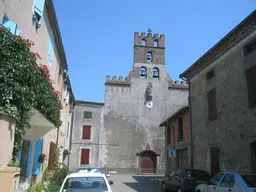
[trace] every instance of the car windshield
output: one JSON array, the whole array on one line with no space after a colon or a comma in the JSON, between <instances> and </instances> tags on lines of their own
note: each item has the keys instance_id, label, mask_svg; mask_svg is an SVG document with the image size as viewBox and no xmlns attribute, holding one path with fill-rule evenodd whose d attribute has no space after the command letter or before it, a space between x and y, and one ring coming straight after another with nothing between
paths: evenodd
<instances>
[{"instance_id":1,"label":"car windshield","mask_svg":"<svg viewBox=\"0 0 256 192\"><path fill-rule=\"evenodd\" d=\"M248 187L253 188L255 188L256 186L256 175L241 175L241 176L245 182L248 186Z\"/></svg>"},{"instance_id":2,"label":"car windshield","mask_svg":"<svg viewBox=\"0 0 256 192\"><path fill-rule=\"evenodd\" d=\"M104 173L102 169L98 168L80 168L75 172L80 173L90 173L88 172L93 173Z\"/></svg>"},{"instance_id":3,"label":"car windshield","mask_svg":"<svg viewBox=\"0 0 256 192\"><path fill-rule=\"evenodd\" d=\"M199 170L187 170L185 173L185 177L190 178L194 178L198 180L208 180L209 178L209 174L207 172Z\"/></svg>"},{"instance_id":4,"label":"car windshield","mask_svg":"<svg viewBox=\"0 0 256 192\"><path fill-rule=\"evenodd\" d=\"M63 189L61 192L107 192L108 190L106 183L103 177L75 177L73 178L68 178L65 182Z\"/></svg>"}]
</instances>

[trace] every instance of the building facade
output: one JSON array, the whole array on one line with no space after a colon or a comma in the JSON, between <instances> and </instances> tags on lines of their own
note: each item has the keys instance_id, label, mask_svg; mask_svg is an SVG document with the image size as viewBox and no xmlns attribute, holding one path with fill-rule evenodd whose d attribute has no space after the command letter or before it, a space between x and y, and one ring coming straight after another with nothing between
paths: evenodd
<instances>
[{"instance_id":1,"label":"building facade","mask_svg":"<svg viewBox=\"0 0 256 192\"><path fill-rule=\"evenodd\" d=\"M189 107L187 106L183 106L171 116L164 121L160 124L160 127L165 127L165 143L166 157L165 155L166 163L166 169L188 168L190 168L190 155L191 157L190 150L190 130L189 111Z\"/></svg>"},{"instance_id":2,"label":"building facade","mask_svg":"<svg viewBox=\"0 0 256 192\"><path fill-rule=\"evenodd\" d=\"M194 168L206 170L212 174L222 171L239 171L256 173L256 111L256 74L256 10L237 26L181 75L179 76L189 79L191 90L191 100L193 149L194 163Z\"/></svg>"},{"instance_id":3,"label":"building facade","mask_svg":"<svg viewBox=\"0 0 256 192\"><path fill-rule=\"evenodd\" d=\"M166 71L165 60L165 35L151 34L151 30L148 30L148 34L144 33L140 34L136 32L134 35L134 61L133 66L127 78L117 77L110 78L108 75L106 78L104 120L104 129L103 134L101 134L99 146L100 146L99 165L109 171L114 171L118 173L129 173L148 174L165 172L165 148L164 130L159 127L159 123L176 111L182 106L187 103L188 87L184 81L180 83L171 79Z\"/></svg>"},{"instance_id":4,"label":"building facade","mask_svg":"<svg viewBox=\"0 0 256 192\"><path fill-rule=\"evenodd\" d=\"M100 161L99 156L99 152L100 148L99 144L100 136L103 130L103 117L104 103L91 102L85 101L76 101L74 109L74 117L72 133L71 150L71 156L69 164L72 171L75 171L78 167L83 166L98 166Z\"/></svg>"},{"instance_id":5,"label":"building facade","mask_svg":"<svg viewBox=\"0 0 256 192\"><path fill-rule=\"evenodd\" d=\"M33 109L30 114L31 116L31 129L28 129L24 137L23 146L19 153L19 157L21 169L21 181L26 189L31 181L40 181L43 172L47 167L51 169L54 165L55 159L54 149L57 144L62 151L60 159L67 163L66 157L67 151L69 148L69 132L71 123L71 115L74 99L70 82L67 74L68 68L65 53L55 12L52 0L34 0L20 1L10 0L8 1L0 0L0 16L2 26L8 28L10 32L23 38L32 40L36 44L32 47L32 51L39 53L40 57L42 58L40 62L48 68L50 72L50 77L52 81L54 89L59 92L59 99L62 104L61 115L62 125L58 129L40 114L37 110ZM46 159L43 164L38 163L38 159L41 153L46 153Z\"/></svg>"}]
</instances>

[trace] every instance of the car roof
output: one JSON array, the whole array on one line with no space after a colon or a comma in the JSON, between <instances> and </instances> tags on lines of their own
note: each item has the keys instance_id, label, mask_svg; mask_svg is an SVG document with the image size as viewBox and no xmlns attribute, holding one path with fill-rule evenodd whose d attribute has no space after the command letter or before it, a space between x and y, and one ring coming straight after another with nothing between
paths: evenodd
<instances>
[{"instance_id":1,"label":"car roof","mask_svg":"<svg viewBox=\"0 0 256 192\"><path fill-rule=\"evenodd\" d=\"M80 177L101 177L105 178L105 176L104 175L100 173L90 172L81 172L77 173L71 173L71 174L67 176L67 178Z\"/></svg>"}]
</instances>

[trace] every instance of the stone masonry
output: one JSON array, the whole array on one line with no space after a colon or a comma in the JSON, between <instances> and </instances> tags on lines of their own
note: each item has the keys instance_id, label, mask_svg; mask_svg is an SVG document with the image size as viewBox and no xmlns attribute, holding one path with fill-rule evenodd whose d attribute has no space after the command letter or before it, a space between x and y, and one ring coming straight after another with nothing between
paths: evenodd
<instances>
[{"instance_id":1,"label":"stone masonry","mask_svg":"<svg viewBox=\"0 0 256 192\"><path fill-rule=\"evenodd\" d=\"M187 104L188 98L187 84L184 82L173 82L166 71L165 62L165 48L164 35L160 35L156 34L152 35L149 29L148 34L142 33L140 36L138 32L134 34L134 62L133 67L127 78L117 77L110 78L108 75L106 78L105 102L104 119L104 129L103 133L100 137L101 146L100 155L101 166L109 171L116 171L119 173L140 173L141 169L140 154L144 151L150 151L157 155L156 166L156 173L164 172L165 168L165 148L164 129L159 127L159 124L182 106ZM150 82L152 86L152 97L153 107L149 108L145 105L147 101L146 97L149 84ZM141 74L141 66L146 69L147 77L143 79L140 78ZM156 68L159 73L159 79L154 79L152 75ZM147 61L147 52L151 52L151 61ZM141 45L141 41L145 41L146 45Z\"/></svg>"},{"instance_id":2,"label":"stone masonry","mask_svg":"<svg viewBox=\"0 0 256 192\"><path fill-rule=\"evenodd\" d=\"M256 63L256 52L255 48L256 32L256 10L235 28L208 52L180 76L190 79L191 87L192 126L193 140L194 168L207 170L210 173L221 171L239 171L256 173L256 120L256 108L248 107L248 87L245 72ZM207 92L214 88L216 91L216 97L217 119L213 121L208 121L208 113ZM213 146L219 149L218 157L210 153ZM210 80L207 80L206 76L212 70L214 70L214 74ZM253 45L255 46L250 49L250 54L246 54L246 48L249 44ZM220 162L219 170L213 165Z\"/></svg>"},{"instance_id":3,"label":"stone masonry","mask_svg":"<svg viewBox=\"0 0 256 192\"><path fill-rule=\"evenodd\" d=\"M99 162L101 158L99 158L100 140L100 133L102 129L102 118L103 120L102 113L104 103L92 102L80 101L76 101L76 103L74 109L73 127L72 131L71 154L70 163L70 167L72 171L75 171L80 165L81 153L81 149L85 148L90 149L90 156L89 158L90 166L98 166ZM83 140L82 137L83 125L90 125L91 127L91 139L89 140ZM84 111L92 112L92 118L90 119L86 119L83 115Z\"/></svg>"}]
</instances>

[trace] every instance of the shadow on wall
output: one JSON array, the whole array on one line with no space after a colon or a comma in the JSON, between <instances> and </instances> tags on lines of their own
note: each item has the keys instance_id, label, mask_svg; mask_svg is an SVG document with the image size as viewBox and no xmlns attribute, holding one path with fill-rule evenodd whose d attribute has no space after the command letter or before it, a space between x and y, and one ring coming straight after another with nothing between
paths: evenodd
<instances>
[{"instance_id":1,"label":"shadow on wall","mask_svg":"<svg viewBox=\"0 0 256 192\"><path fill-rule=\"evenodd\" d=\"M160 188L161 190L161 182L153 181L162 178L161 176L133 176L133 179L137 181L135 182L124 182L124 184L136 191L139 192L151 192L159 191Z\"/></svg>"}]
</instances>

